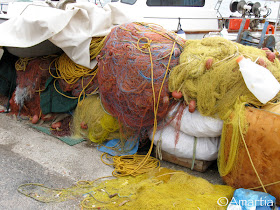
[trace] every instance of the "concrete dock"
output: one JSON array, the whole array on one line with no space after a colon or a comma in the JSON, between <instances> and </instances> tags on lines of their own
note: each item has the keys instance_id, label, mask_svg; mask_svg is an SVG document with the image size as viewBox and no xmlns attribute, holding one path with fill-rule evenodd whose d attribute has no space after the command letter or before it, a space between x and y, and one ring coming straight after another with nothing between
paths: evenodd
<instances>
[{"instance_id":1,"label":"concrete dock","mask_svg":"<svg viewBox=\"0 0 280 210\"><path fill-rule=\"evenodd\" d=\"M99 177L107 176L111 175L113 168L102 163L100 159L101 153L95 147L91 146L85 141L74 146L70 146L58 139L31 128L29 124L23 121L19 121L14 117L4 114L0 114L0 193L1 197L0 202L0 210L34 210L42 209L46 210L77 209L81 209L79 205L80 200L74 200L58 203L41 203L19 193L17 189L21 184L30 183L40 183L52 188L66 188L71 186L80 180L93 180ZM182 170L194 175L202 177L215 184L221 184L223 183L218 173L215 163L205 173L196 172L180 166L162 161L161 166L173 169Z\"/></svg>"}]
</instances>

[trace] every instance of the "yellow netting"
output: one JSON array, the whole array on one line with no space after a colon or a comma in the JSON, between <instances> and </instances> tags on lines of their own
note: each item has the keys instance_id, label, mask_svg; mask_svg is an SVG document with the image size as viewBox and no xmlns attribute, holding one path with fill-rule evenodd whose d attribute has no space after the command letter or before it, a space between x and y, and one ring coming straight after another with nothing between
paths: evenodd
<instances>
[{"instance_id":1,"label":"yellow netting","mask_svg":"<svg viewBox=\"0 0 280 210\"><path fill-rule=\"evenodd\" d=\"M93 95L86 98L81 105L76 108L73 119L73 131L75 136L81 136L89 138L92 141L96 143L101 143L106 140L110 140L115 138L120 139L119 125L118 121L113 117L105 112L101 104L100 99L97 95ZM85 128L81 128L81 126L86 126Z\"/></svg>"},{"instance_id":2,"label":"yellow netting","mask_svg":"<svg viewBox=\"0 0 280 210\"><path fill-rule=\"evenodd\" d=\"M241 135L240 133L246 133L245 110L245 104L250 104L258 107L263 106L248 89L245 84L237 63L236 58L241 55L254 61L261 57L266 64L268 70L269 69L279 82L280 78L280 64L278 58L271 62L267 59L265 51L252 47L239 44L220 37L211 37L200 40L187 40L184 50L180 57L180 64L173 69L170 75L169 82L169 89L171 92L176 91L181 91L187 104L192 99L197 100L197 109L202 115L214 117L224 120L224 125L219 154L219 159L218 163L221 176L228 174L234 166L235 162ZM230 123L233 127L230 154L226 158L224 152L225 131ZM213 64L207 71L206 63L208 59L213 59Z\"/></svg>"},{"instance_id":3,"label":"yellow netting","mask_svg":"<svg viewBox=\"0 0 280 210\"><path fill-rule=\"evenodd\" d=\"M223 185L214 185L201 178L195 177L181 171L176 171L165 168L153 169L148 173L134 177L130 176L122 177L115 179L105 180L101 182L95 181L79 181L76 186L66 189L50 189L42 185L34 184L28 184L20 186L18 191L26 195L42 202L58 202L83 196L85 200L81 201L82 209L136 209L149 209L153 210L158 209L226 209L226 201L231 199L234 191L231 187Z\"/></svg>"}]
</instances>

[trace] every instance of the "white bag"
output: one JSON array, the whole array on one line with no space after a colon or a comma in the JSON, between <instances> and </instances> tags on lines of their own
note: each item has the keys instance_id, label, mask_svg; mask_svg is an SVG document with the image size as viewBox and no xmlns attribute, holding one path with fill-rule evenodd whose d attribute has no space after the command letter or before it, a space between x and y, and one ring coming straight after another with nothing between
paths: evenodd
<instances>
[{"instance_id":1,"label":"white bag","mask_svg":"<svg viewBox=\"0 0 280 210\"><path fill-rule=\"evenodd\" d=\"M192 113L189 112L188 107L186 107L183 112L183 114L181 120L180 130L188 135L198 137L217 137L221 135L223 126L223 121L218 119L216 119L209 117L203 116L196 110ZM167 121L169 121L170 117L172 116L174 112L177 112L178 106L177 106L172 110L170 111L167 117ZM171 126L175 127L178 120L178 114L171 122Z\"/></svg>"},{"instance_id":2,"label":"white bag","mask_svg":"<svg viewBox=\"0 0 280 210\"><path fill-rule=\"evenodd\" d=\"M162 129L156 131L154 140L154 144L157 145L157 143L160 139L162 140L161 147L162 150L181 158L193 158L194 153L194 149L195 137L190 136L180 131L178 142L175 147L175 142L176 134L175 130L172 126L168 125ZM199 160L203 160L210 161L217 159L218 154L219 142L219 138L197 138L195 154L195 159ZM149 138L152 139L152 132L150 132Z\"/></svg>"},{"instance_id":3,"label":"white bag","mask_svg":"<svg viewBox=\"0 0 280 210\"><path fill-rule=\"evenodd\" d=\"M274 76L268 69L253 62L249 59L247 59L242 56L240 56L237 60L238 63L244 80L246 85L248 88L261 103L265 104L276 96L280 89L280 85L279 83Z\"/></svg>"}]
</instances>

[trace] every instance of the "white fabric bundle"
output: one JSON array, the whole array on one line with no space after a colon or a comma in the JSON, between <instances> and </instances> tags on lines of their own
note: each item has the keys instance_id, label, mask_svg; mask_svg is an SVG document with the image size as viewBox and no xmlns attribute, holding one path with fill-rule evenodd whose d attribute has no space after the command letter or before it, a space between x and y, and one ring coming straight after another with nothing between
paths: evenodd
<instances>
[{"instance_id":1,"label":"white fabric bundle","mask_svg":"<svg viewBox=\"0 0 280 210\"><path fill-rule=\"evenodd\" d=\"M177 157L186 158L193 158L194 150L195 137L186 134L180 131L178 142L175 147L176 131L172 126L168 125L162 129L156 131L154 140L154 144L157 145L157 143L160 139L162 140L161 147L162 150ZM195 159L199 160L203 160L210 161L217 159L219 144L219 137L208 137L210 138L202 137L197 138L195 155ZM152 132L150 132L149 138L152 139Z\"/></svg>"},{"instance_id":2,"label":"white fabric bundle","mask_svg":"<svg viewBox=\"0 0 280 210\"><path fill-rule=\"evenodd\" d=\"M198 137L217 137L221 135L223 126L223 121L218 119L216 119L209 117L203 116L196 110L192 113L189 112L188 107L186 107L183 112L183 114L181 120L180 130L188 135ZM167 117L167 121L169 121L170 117L175 113L173 112L177 112L178 106L178 105L173 108L175 109L170 111ZM178 115L177 113L175 119L171 121L171 126L175 127L178 120Z\"/></svg>"}]
</instances>

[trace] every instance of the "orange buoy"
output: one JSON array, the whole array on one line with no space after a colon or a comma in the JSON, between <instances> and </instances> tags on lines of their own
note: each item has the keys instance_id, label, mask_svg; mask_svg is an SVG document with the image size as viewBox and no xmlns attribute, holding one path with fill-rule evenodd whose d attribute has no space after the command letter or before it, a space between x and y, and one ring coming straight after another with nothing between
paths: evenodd
<instances>
[{"instance_id":1,"label":"orange buoy","mask_svg":"<svg viewBox=\"0 0 280 210\"><path fill-rule=\"evenodd\" d=\"M31 122L33 123L31 124L36 124L39 120L39 119L38 115L34 115Z\"/></svg>"},{"instance_id":2,"label":"orange buoy","mask_svg":"<svg viewBox=\"0 0 280 210\"><path fill-rule=\"evenodd\" d=\"M86 123L85 122L81 122L81 128L83 129L87 129L88 127Z\"/></svg>"},{"instance_id":3,"label":"orange buoy","mask_svg":"<svg viewBox=\"0 0 280 210\"><path fill-rule=\"evenodd\" d=\"M213 64L213 60L214 59L210 58L206 61L206 65L205 66L208 71L212 66Z\"/></svg>"},{"instance_id":4,"label":"orange buoy","mask_svg":"<svg viewBox=\"0 0 280 210\"><path fill-rule=\"evenodd\" d=\"M266 31L266 34L270 34L269 33L270 28L273 35L275 33L275 29L273 25L269 24Z\"/></svg>"},{"instance_id":5,"label":"orange buoy","mask_svg":"<svg viewBox=\"0 0 280 210\"><path fill-rule=\"evenodd\" d=\"M174 91L173 90L172 95L174 98L178 99L182 98L183 94L182 96L182 92L178 91Z\"/></svg>"},{"instance_id":6,"label":"orange buoy","mask_svg":"<svg viewBox=\"0 0 280 210\"><path fill-rule=\"evenodd\" d=\"M189 106L189 112L192 113L195 111L196 107L196 101L195 100L191 100L188 106Z\"/></svg>"}]
</instances>

